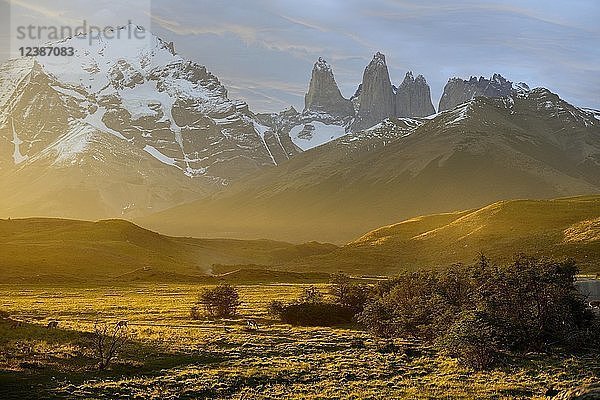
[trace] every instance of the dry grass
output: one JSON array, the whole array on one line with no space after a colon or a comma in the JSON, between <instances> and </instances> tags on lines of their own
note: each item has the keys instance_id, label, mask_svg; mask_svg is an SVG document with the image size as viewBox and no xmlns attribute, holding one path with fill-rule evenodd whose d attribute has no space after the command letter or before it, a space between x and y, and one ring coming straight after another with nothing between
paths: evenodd
<instances>
[{"instance_id":1,"label":"dry grass","mask_svg":"<svg viewBox=\"0 0 600 400\"><path fill-rule=\"evenodd\" d=\"M302 285L260 285L239 287L243 302L240 319L221 321L192 321L189 316L189 310L202 286L149 284L117 288L37 287L25 289L9 285L0 286L0 309L28 323L21 327L10 328L7 323L0 323L0 395L4 398L29 389L30 383L40 384L44 395L71 398L144 398L165 399L188 398L297 398L301 399L344 398L467 398L542 398L547 387L565 388L596 380L600 375L600 361L594 358L539 354L532 354L522 359L508 358L505 365L490 371L476 372L463 368L453 360L438 355L423 347L413 354L402 351L388 353L381 350L382 344L364 332L348 328L295 328L270 320L265 307L271 299L289 300L301 293ZM89 346L89 335L97 318L110 321L128 319L133 342L109 372L97 372ZM255 318L262 326L258 332L244 331L245 318ZM48 330L43 327L52 318L60 321L59 330Z\"/></svg>"}]
</instances>

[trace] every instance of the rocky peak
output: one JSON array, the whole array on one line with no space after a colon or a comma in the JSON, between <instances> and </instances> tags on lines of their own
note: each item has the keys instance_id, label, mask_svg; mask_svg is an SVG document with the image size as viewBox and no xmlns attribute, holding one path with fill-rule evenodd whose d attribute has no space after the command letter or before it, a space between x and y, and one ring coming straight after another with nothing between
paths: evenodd
<instances>
[{"instance_id":1,"label":"rocky peak","mask_svg":"<svg viewBox=\"0 0 600 400\"><path fill-rule=\"evenodd\" d=\"M439 104L439 111L448 110L477 96L490 97L504 97L513 93L513 84L509 81L499 74L495 74L489 79L482 77L477 78L473 76L468 80L464 80L459 78L451 78L446 85Z\"/></svg>"},{"instance_id":2,"label":"rocky peak","mask_svg":"<svg viewBox=\"0 0 600 400\"><path fill-rule=\"evenodd\" d=\"M384 119L394 115L395 111L394 94L387 67L385 57L382 53L377 52L370 63L366 67L364 72L358 100L359 104L357 117L353 126L353 131L370 127L384 120Z\"/></svg>"},{"instance_id":3,"label":"rocky peak","mask_svg":"<svg viewBox=\"0 0 600 400\"><path fill-rule=\"evenodd\" d=\"M339 89L335 80L332 68L321 56L314 65L308 91L305 97L305 108L302 114L310 114L323 115L325 119L338 119L342 120L353 116L354 110L351 101L343 97Z\"/></svg>"},{"instance_id":4,"label":"rocky peak","mask_svg":"<svg viewBox=\"0 0 600 400\"><path fill-rule=\"evenodd\" d=\"M416 79L413 76L412 71L407 72L403 81L397 89L395 105L395 110L396 116L403 117L424 117L436 113L431 101L430 88L422 74L418 75Z\"/></svg>"}]
</instances>

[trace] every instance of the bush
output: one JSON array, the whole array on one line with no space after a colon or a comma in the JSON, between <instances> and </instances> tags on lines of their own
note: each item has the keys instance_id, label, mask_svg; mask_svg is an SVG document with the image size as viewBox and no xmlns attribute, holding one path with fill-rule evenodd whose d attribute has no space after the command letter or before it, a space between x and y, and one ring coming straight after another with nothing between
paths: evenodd
<instances>
[{"instance_id":1,"label":"bush","mask_svg":"<svg viewBox=\"0 0 600 400\"><path fill-rule=\"evenodd\" d=\"M192 306L190 310L190 318L194 320L198 320L202 318L202 314L200 309L201 308L196 305L194 306Z\"/></svg>"},{"instance_id":2,"label":"bush","mask_svg":"<svg viewBox=\"0 0 600 400\"><path fill-rule=\"evenodd\" d=\"M370 295L370 289L369 285L353 283L349 277L342 273L334 274L331 279L330 293L334 299L335 303L349 308L353 310L355 314L362 312L367 301Z\"/></svg>"},{"instance_id":3,"label":"bush","mask_svg":"<svg viewBox=\"0 0 600 400\"><path fill-rule=\"evenodd\" d=\"M496 360L499 353L495 330L488 320L488 318L485 314L476 312L467 312L460 315L447 332L441 338L438 344L442 351L451 356L458 358L462 364L479 370L489 368Z\"/></svg>"},{"instance_id":4,"label":"bush","mask_svg":"<svg viewBox=\"0 0 600 400\"><path fill-rule=\"evenodd\" d=\"M310 303L294 303L286 305L280 303L274 304L272 302L270 308L274 313L282 322L298 326L332 326L350 323L353 319L355 313L350 309L341 305L325 302L312 302Z\"/></svg>"},{"instance_id":5,"label":"bush","mask_svg":"<svg viewBox=\"0 0 600 400\"><path fill-rule=\"evenodd\" d=\"M478 271L482 272L475 283L478 284L474 307L487 312L499 333L499 338L506 348L525 351L540 350L551 343L564 343L566 338L586 326L585 307L583 299L574 285L577 268L572 261L558 262L535 260L537 259L521 256L513 263L503 268L496 268L481 262L478 266Z\"/></svg>"},{"instance_id":6,"label":"bush","mask_svg":"<svg viewBox=\"0 0 600 400\"><path fill-rule=\"evenodd\" d=\"M241 303L239 299L239 295L236 288L228 284L221 284L212 289L207 289L199 296L199 302L204 308L206 312L210 317L223 318L230 317L236 315L237 309ZM199 314L192 309L192 316Z\"/></svg>"},{"instance_id":7,"label":"bush","mask_svg":"<svg viewBox=\"0 0 600 400\"><path fill-rule=\"evenodd\" d=\"M558 345L572 345L576 340L594 342L593 322L574 283L577 268L572 261L557 262L541 260L520 256L511 264L505 267L494 266L483 256L474 267L455 266L443 272L429 272L407 273L379 285L373 290L374 294L358 317L359 321L375 335L388 338L410 336L430 342L442 343L445 349L457 349L456 355L467 364L477 368L483 368L493 362L498 350L525 351L537 351Z\"/></svg>"},{"instance_id":8,"label":"bush","mask_svg":"<svg viewBox=\"0 0 600 400\"><path fill-rule=\"evenodd\" d=\"M298 303L322 303L324 300L323 292L322 294L317 288L313 286L308 286L310 287L305 288L302 293L299 299L298 298Z\"/></svg>"},{"instance_id":9,"label":"bush","mask_svg":"<svg viewBox=\"0 0 600 400\"><path fill-rule=\"evenodd\" d=\"M106 369L117 356L119 351L127 344L130 339L127 329L127 325L119 323L113 324L103 323L96 321L94 325L93 338L95 356L98 360L98 369L102 370Z\"/></svg>"},{"instance_id":10,"label":"bush","mask_svg":"<svg viewBox=\"0 0 600 400\"><path fill-rule=\"evenodd\" d=\"M353 320L354 314L353 310L345 306L325 301L324 296L316 287L312 286L306 288L295 302L288 304L278 301L273 301L268 305L269 313L283 322L299 326L331 326L350 323Z\"/></svg>"},{"instance_id":11,"label":"bush","mask_svg":"<svg viewBox=\"0 0 600 400\"><path fill-rule=\"evenodd\" d=\"M437 292L437 281L432 273L407 273L380 285L376 290L377 294L365 307L363 312L359 315L358 320L376 335L383 337L413 337L423 339L430 339L435 337L435 333L447 325L444 321L449 310L444 303L443 299Z\"/></svg>"}]
</instances>

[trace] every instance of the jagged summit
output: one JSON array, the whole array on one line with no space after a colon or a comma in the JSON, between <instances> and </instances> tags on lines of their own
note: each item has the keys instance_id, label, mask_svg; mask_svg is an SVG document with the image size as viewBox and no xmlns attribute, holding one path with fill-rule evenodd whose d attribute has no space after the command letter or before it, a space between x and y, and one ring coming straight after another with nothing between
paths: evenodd
<instances>
[{"instance_id":1,"label":"jagged summit","mask_svg":"<svg viewBox=\"0 0 600 400\"><path fill-rule=\"evenodd\" d=\"M494 73L491 78L479 77L471 76L469 80L464 80L458 77L450 78L444 89L439 105L439 111L448 110L477 96L492 97L504 97L513 93L513 84L498 73Z\"/></svg>"},{"instance_id":2,"label":"jagged summit","mask_svg":"<svg viewBox=\"0 0 600 400\"><path fill-rule=\"evenodd\" d=\"M323 71L331 71L332 69L331 67L323 57L319 57L317 61L314 65L314 69L320 70Z\"/></svg>"},{"instance_id":3,"label":"jagged summit","mask_svg":"<svg viewBox=\"0 0 600 400\"><path fill-rule=\"evenodd\" d=\"M354 110L351 102L343 97L338 87L331 67L324 58L320 57L314 65L308 91L305 96L305 106L303 114L309 114L320 115L319 119L328 121L328 122L336 120L342 121L352 117L354 113Z\"/></svg>"},{"instance_id":4,"label":"jagged summit","mask_svg":"<svg viewBox=\"0 0 600 400\"><path fill-rule=\"evenodd\" d=\"M430 88L422 74L414 78L412 71L408 71L405 76L404 80L396 90L395 106L395 114L399 117L423 117L436 113L431 100Z\"/></svg>"},{"instance_id":5,"label":"jagged summit","mask_svg":"<svg viewBox=\"0 0 600 400\"><path fill-rule=\"evenodd\" d=\"M359 105L356 119L352 127L353 131L368 128L380 122L389 117L394 116L395 109L394 94L387 66L385 61L385 57L382 53L376 52L371 61L364 70L363 77L360 89L360 93L357 98Z\"/></svg>"},{"instance_id":6,"label":"jagged summit","mask_svg":"<svg viewBox=\"0 0 600 400\"><path fill-rule=\"evenodd\" d=\"M371 64L383 66L386 66L386 61L385 56L384 54L380 52L376 52L373 57Z\"/></svg>"}]
</instances>

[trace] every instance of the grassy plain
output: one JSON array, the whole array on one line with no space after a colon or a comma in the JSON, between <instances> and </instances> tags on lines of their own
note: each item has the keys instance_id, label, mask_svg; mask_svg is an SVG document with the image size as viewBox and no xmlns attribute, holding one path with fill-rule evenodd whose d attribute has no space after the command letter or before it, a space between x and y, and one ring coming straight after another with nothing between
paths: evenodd
<instances>
[{"instance_id":1,"label":"grassy plain","mask_svg":"<svg viewBox=\"0 0 600 400\"><path fill-rule=\"evenodd\" d=\"M426 347L409 341L396 342L396 351L389 351L388 344L352 327L328 328L306 328L284 325L270 319L265 306L272 300L290 300L296 298L305 285L293 284L271 284L240 286L241 306L239 318L221 321L191 321L188 311L205 285L147 284L116 287L32 286L0 285L0 308L14 319L24 321L21 327L12 327L6 319L0 321L0 398L147 398L160 399L205 398L263 399L274 398L322 399L409 398L413 399L442 398L483 399L542 398L549 387L561 389L599 380L600 360L585 356L576 357L560 354L528 354L526 358L507 357L504 364L491 371L474 372ZM127 318L132 340L109 370L98 372L91 345L91 332L96 319L114 322ZM245 331L245 321L249 317L259 322L261 328L256 332ZM59 329L49 330L44 327L50 319L60 320Z\"/></svg>"}]
</instances>

